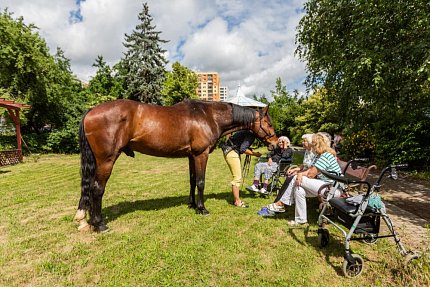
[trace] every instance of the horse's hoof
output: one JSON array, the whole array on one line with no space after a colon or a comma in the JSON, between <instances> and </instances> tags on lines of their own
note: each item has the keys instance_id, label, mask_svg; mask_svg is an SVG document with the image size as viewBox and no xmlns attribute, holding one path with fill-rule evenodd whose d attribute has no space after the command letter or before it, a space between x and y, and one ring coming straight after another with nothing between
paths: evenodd
<instances>
[{"instance_id":1,"label":"horse's hoof","mask_svg":"<svg viewBox=\"0 0 430 287\"><path fill-rule=\"evenodd\" d=\"M78 226L78 231L83 232L91 231L91 226L85 221L81 221L79 227Z\"/></svg>"},{"instance_id":2,"label":"horse's hoof","mask_svg":"<svg viewBox=\"0 0 430 287\"><path fill-rule=\"evenodd\" d=\"M196 213L205 216L209 215L209 211L205 209L196 209Z\"/></svg>"},{"instance_id":3,"label":"horse's hoof","mask_svg":"<svg viewBox=\"0 0 430 287\"><path fill-rule=\"evenodd\" d=\"M78 209L74 217L74 220L78 223L82 222L80 221L84 219L85 219L86 215L86 211L83 209Z\"/></svg>"},{"instance_id":4,"label":"horse's hoof","mask_svg":"<svg viewBox=\"0 0 430 287\"><path fill-rule=\"evenodd\" d=\"M105 232L109 231L109 229L106 225L102 224L98 226L94 226L93 229L95 232L100 233L107 233Z\"/></svg>"},{"instance_id":5,"label":"horse's hoof","mask_svg":"<svg viewBox=\"0 0 430 287\"><path fill-rule=\"evenodd\" d=\"M197 208L196 204L190 203L188 204L188 208L192 209L196 209Z\"/></svg>"}]
</instances>

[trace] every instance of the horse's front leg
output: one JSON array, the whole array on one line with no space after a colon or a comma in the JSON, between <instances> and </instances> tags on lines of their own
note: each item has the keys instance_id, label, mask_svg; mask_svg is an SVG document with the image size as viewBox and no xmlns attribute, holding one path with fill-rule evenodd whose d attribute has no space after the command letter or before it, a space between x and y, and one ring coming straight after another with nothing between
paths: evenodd
<instances>
[{"instance_id":1,"label":"horse's front leg","mask_svg":"<svg viewBox=\"0 0 430 287\"><path fill-rule=\"evenodd\" d=\"M188 207L191 208L195 209L197 206L195 200L195 195L196 181L195 162L193 157L191 155L189 158L189 174L190 188L190 192L188 202Z\"/></svg>"},{"instance_id":2,"label":"horse's front leg","mask_svg":"<svg viewBox=\"0 0 430 287\"><path fill-rule=\"evenodd\" d=\"M206 209L204 205L204 197L205 179L205 175L208 157L208 153L204 153L199 155L194 158L195 165L196 181L198 192L197 208L196 212L204 215L208 215L209 213Z\"/></svg>"}]
</instances>

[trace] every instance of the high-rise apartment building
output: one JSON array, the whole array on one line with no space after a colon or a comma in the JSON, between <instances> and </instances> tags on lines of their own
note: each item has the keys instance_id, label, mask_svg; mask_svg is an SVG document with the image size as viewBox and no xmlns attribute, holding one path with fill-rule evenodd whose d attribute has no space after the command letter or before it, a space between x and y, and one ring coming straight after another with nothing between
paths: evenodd
<instances>
[{"instance_id":1,"label":"high-rise apartment building","mask_svg":"<svg viewBox=\"0 0 430 287\"><path fill-rule=\"evenodd\" d=\"M228 93L228 87L226 86L220 86L220 101L225 101L228 97L229 96Z\"/></svg>"},{"instance_id":2,"label":"high-rise apartment building","mask_svg":"<svg viewBox=\"0 0 430 287\"><path fill-rule=\"evenodd\" d=\"M219 76L217 72L197 72L198 80L198 84L197 93L198 97L202 100L216 101L220 101L220 81Z\"/></svg>"}]
</instances>

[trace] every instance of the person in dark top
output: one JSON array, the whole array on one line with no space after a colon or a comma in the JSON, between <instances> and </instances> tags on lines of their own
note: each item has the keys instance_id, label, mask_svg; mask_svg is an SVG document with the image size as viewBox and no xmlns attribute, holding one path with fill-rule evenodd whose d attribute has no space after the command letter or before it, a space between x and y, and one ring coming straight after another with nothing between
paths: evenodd
<instances>
[{"instance_id":1,"label":"person in dark top","mask_svg":"<svg viewBox=\"0 0 430 287\"><path fill-rule=\"evenodd\" d=\"M264 195L268 194L267 188L269 180L277 170L281 159L292 163L293 150L289 146L291 141L285 136L281 136L278 140L278 145L274 150L270 151L267 157L267 162L260 162L255 165L254 172L254 180L252 185L247 189L254 192L258 192ZM263 187L259 190L259 179L263 173L264 179Z\"/></svg>"},{"instance_id":2,"label":"person in dark top","mask_svg":"<svg viewBox=\"0 0 430 287\"><path fill-rule=\"evenodd\" d=\"M250 149L250 147L253 143L255 139L255 135L251 131L247 130L242 130L237 132L231 137L227 140L227 144L223 147L224 157L226 162L231 172L233 180L231 181L232 191L234 199L234 205L238 207L248 207L240 198L240 189L242 178L241 160L240 155L243 154L255 156L259 157L262 155L258 152L255 152Z\"/></svg>"}]
</instances>

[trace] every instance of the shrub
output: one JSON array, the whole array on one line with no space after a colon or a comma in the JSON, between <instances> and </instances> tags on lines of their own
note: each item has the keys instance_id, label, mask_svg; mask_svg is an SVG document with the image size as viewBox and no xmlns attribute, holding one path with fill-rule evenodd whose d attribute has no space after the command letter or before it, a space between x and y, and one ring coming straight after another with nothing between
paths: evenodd
<instances>
[{"instance_id":1,"label":"shrub","mask_svg":"<svg viewBox=\"0 0 430 287\"><path fill-rule=\"evenodd\" d=\"M351 134L350 135L346 134L343 144L342 149L342 153L346 159L357 158L368 158L373 161L375 157L375 140L373 136L367 128L362 130Z\"/></svg>"}]
</instances>

